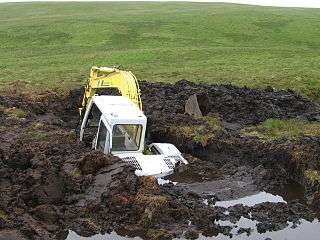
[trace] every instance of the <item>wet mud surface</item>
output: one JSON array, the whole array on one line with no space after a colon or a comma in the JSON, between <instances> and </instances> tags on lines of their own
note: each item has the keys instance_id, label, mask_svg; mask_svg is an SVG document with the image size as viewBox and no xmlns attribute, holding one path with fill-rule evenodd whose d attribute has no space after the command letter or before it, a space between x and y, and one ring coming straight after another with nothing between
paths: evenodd
<instances>
[{"instance_id":1,"label":"wet mud surface","mask_svg":"<svg viewBox=\"0 0 320 240\"><path fill-rule=\"evenodd\" d=\"M181 167L159 185L157 180L152 177L136 177L133 168L112 155L106 156L90 149L90 144L80 143L75 131L78 121L77 109L82 90L74 90L64 97L49 93L34 97L20 96L0 96L0 239L76 239L80 236L86 237L103 236L107 239L120 239L118 235L146 239L209 239L235 239L282 239L303 226L307 226L312 240L313 229L319 229L318 221L320 197L319 182L305 177L306 172L317 172L320 168L320 136L307 136L294 140L263 141L242 134L241 129L258 124L270 118L297 119L313 122L320 120L320 108L318 104L289 91L276 91L270 88L262 90L235 87L230 85L199 85L185 81L174 84L151 83L140 81L144 111L148 118L148 142L169 142L175 144L184 154L189 164ZM185 103L191 94L206 95L202 105L203 117L196 117L185 114Z\"/></svg>"}]
</instances>

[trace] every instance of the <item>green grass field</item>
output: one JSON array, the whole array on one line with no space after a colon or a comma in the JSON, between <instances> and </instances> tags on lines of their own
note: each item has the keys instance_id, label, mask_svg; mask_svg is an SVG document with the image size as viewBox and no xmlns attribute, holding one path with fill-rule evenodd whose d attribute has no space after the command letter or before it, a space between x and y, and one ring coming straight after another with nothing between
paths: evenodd
<instances>
[{"instance_id":1,"label":"green grass field","mask_svg":"<svg viewBox=\"0 0 320 240\"><path fill-rule=\"evenodd\" d=\"M0 89L15 88L19 91L58 91L82 85L92 65L120 65L133 71L138 78L143 80L173 82L182 79L186 79L198 82L229 83L254 87L263 87L270 85L278 89L291 88L302 94L320 100L320 9L299 9L264 7L227 4L193 3L109 3L77 3L0 3Z\"/></svg>"}]
</instances>

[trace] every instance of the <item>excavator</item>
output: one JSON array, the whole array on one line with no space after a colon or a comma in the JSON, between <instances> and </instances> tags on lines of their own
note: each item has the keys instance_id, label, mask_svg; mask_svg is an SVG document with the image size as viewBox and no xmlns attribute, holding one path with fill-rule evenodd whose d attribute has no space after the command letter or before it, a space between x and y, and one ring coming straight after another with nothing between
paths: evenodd
<instances>
[{"instance_id":1,"label":"excavator","mask_svg":"<svg viewBox=\"0 0 320 240\"><path fill-rule=\"evenodd\" d=\"M130 71L121 70L115 67L99 67L93 66L90 71L90 76L86 83L83 97L81 105L79 109L80 119L80 141L84 141L87 135L92 136L92 148L100 151L106 154L111 154L117 156L135 168L135 174L139 176L147 176L152 175L158 177L162 177L172 174L177 166L188 163L183 157L181 153L173 144L165 143L153 143L149 145L145 145L146 136L147 119L142 110L141 93L137 79ZM116 90L119 95L99 94L102 90L107 91Z\"/></svg>"}]
</instances>

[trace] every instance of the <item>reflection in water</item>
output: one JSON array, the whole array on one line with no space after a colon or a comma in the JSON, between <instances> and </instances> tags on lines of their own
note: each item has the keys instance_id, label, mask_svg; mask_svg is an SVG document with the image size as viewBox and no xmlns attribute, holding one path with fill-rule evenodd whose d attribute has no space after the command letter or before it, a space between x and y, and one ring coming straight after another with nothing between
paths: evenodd
<instances>
[{"instance_id":1,"label":"reflection in water","mask_svg":"<svg viewBox=\"0 0 320 240\"><path fill-rule=\"evenodd\" d=\"M272 193L261 192L256 194L237 199L224 201L218 201L214 204L211 206L223 207L227 208L238 204L241 204L245 206L249 206L250 207L260 203L268 202L272 202L276 203L281 202L285 202L283 198L281 196L270 194ZM208 199L204 200L204 203L208 205Z\"/></svg>"},{"instance_id":2,"label":"reflection in water","mask_svg":"<svg viewBox=\"0 0 320 240\"><path fill-rule=\"evenodd\" d=\"M296 225L288 221L288 226L281 230L263 233L258 233L256 225L258 221L249 219L242 216L237 223L232 223L228 221L216 221L215 223L221 226L232 226L233 228L231 231L232 237L221 234L221 233L214 237L207 237L200 235L198 239L201 240L212 240L210 239L225 240L231 239L238 240L254 240L259 239L263 240L267 239L278 240L299 240L303 239L310 240L316 240L320 239L320 224L317 219L311 222L301 219L300 224ZM303 202L304 198L304 189L301 185L294 183L290 184L283 189L278 189L278 191L273 194L265 192L261 192L247 196L241 198L223 201L218 201L213 204L209 204L213 207L223 207L227 208L238 204L242 204L249 207L266 202L284 202L296 199L298 199ZM89 237L83 237L70 230L66 240L139 240L143 239L139 237L120 236L114 231L109 234L99 234ZM172 183L175 185L178 183L165 179L157 179L160 185L168 183ZM246 232L238 233L239 229L250 229L249 233ZM208 200L204 200L203 202L209 206ZM126 235L126 232L118 232L122 235ZM229 211L225 211L225 215L229 215Z\"/></svg>"},{"instance_id":3,"label":"reflection in water","mask_svg":"<svg viewBox=\"0 0 320 240\"><path fill-rule=\"evenodd\" d=\"M114 231L108 234L109 233L103 234L98 234L88 237L84 237L80 236L76 233L73 231L69 230L69 233L66 239L67 240L130 240L141 240L141 238L137 237L133 237L135 238L121 236L119 235L115 232Z\"/></svg>"},{"instance_id":4,"label":"reflection in water","mask_svg":"<svg viewBox=\"0 0 320 240\"><path fill-rule=\"evenodd\" d=\"M310 240L318 240L320 235L320 223L317 219L312 222L307 221L302 219L299 221L302 223L295 227L293 223L289 222L287 227L281 230L277 231L268 232L260 234L254 226L259 222L242 217L241 217L239 221L235 225L227 221L217 221L216 223L222 226L232 226L236 225L238 226L230 231L233 235L232 239L239 240L253 240L262 239L283 240L299 240L303 239ZM247 233L237 234L238 228L251 228L252 230L250 235L248 237ZM230 237L220 234L213 239L222 240L230 239ZM210 239L200 235L199 239L203 240Z\"/></svg>"},{"instance_id":5,"label":"reflection in water","mask_svg":"<svg viewBox=\"0 0 320 240\"><path fill-rule=\"evenodd\" d=\"M162 185L172 183L174 185L178 184L176 183L178 182L174 182L170 180L161 178L157 178L157 181L159 185Z\"/></svg>"},{"instance_id":6,"label":"reflection in water","mask_svg":"<svg viewBox=\"0 0 320 240\"><path fill-rule=\"evenodd\" d=\"M274 240L299 240L303 239L310 240L318 240L320 235L320 224L318 220L314 220L313 222L309 222L305 220L300 220L301 224L294 228L292 223L288 222L288 226L282 230L270 232L262 233L263 234L258 233L255 226L259 222L242 217L241 217L238 222L234 224L228 221L216 221L216 224L223 226L235 226L232 230L233 237L231 238L228 236L221 234L215 237L207 237L200 235L198 239L201 240L226 240L230 239L239 240L256 240L260 239L263 240L268 238ZM117 233L113 232L109 234L97 234L93 236L89 237L82 237L78 235L73 231L69 231L69 234L66 240L130 240L142 240L139 237L131 238L119 236ZM239 234L237 233L240 228L251 228L251 232L249 236L247 233L243 233Z\"/></svg>"},{"instance_id":7,"label":"reflection in water","mask_svg":"<svg viewBox=\"0 0 320 240\"><path fill-rule=\"evenodd\" d=\"M305 203L305 188L300 184L296 182L292 181L290 182L281 188L279 188L275 190L272 192L274 195L278 195L282 196L285 201L298 200L303 203Z\"/></svg>"}]
</instances>

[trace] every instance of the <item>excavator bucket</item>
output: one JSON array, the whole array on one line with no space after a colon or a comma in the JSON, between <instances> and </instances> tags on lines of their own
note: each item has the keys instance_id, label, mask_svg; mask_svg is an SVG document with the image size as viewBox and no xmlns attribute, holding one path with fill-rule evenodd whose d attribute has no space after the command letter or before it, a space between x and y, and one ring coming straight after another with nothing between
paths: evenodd
<instances>
[{"instance_id":1,"label":"excavator bucket","mask_svg":"<svg viewBox=\"0 0 320 240\"><path fill-rule=\"evenodd\" d=\"M210 105L209 99L206 93L201 93L199 94L194 94L190 96L187 100L185 104L185 113L189 114L189 115L201 117L208 114L209 110L209 103Z\"/></svg>"}]
</instances>

